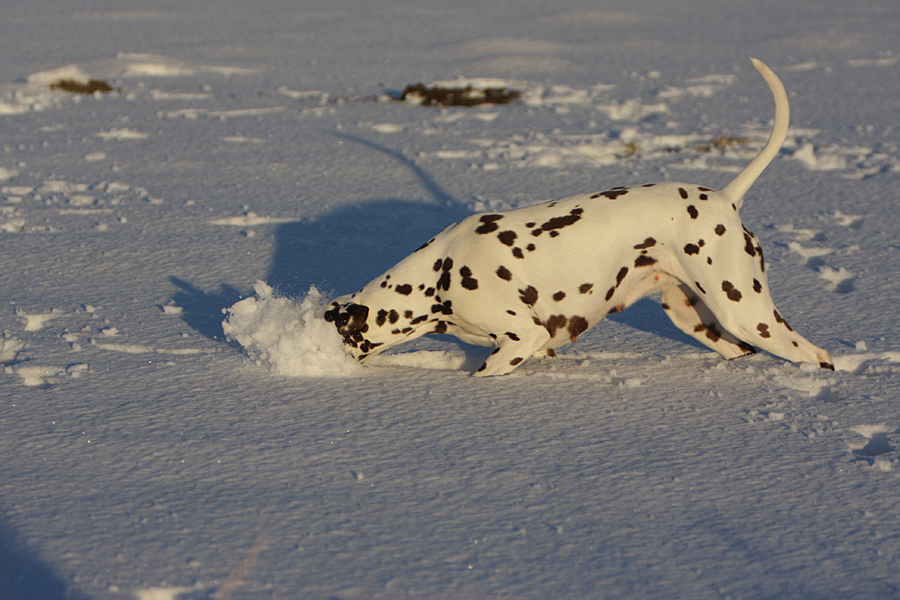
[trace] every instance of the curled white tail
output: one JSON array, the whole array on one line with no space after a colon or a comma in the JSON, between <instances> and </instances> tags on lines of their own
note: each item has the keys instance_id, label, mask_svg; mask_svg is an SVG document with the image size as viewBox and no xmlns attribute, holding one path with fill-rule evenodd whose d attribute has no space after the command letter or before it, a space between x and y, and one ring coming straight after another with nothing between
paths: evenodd
<instances>
[{"instance_id":1,"label":"curled white tail","mask_svg":"<svg viewBox=\"0 0 900 600\"><path fill-rule=\"evenodd\" d=\"M760 73L768 85L773 95L775 103L775 115L773 128L765 146L761 151L720 193L730 198L738 208L742 205L744 195L779 151L786 137L789 123L789 102L784 86L778 77L767 65L755 58L750 58L754 66Z\"/></svg>"}]
</instances>

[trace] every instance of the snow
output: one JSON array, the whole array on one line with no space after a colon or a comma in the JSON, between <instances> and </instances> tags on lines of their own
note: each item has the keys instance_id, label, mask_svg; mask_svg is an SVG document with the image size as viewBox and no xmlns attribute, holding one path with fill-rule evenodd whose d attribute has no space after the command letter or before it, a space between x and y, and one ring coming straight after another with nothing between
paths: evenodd
<instances>
[{"instance_id":1,"label":"snow","mask_svg":"<svg viewBox=\"0 0 900 600\"><path fill-rule=\"evenodd\" d=\"M158 3L6 2L0 24L0 399L0 599L374 598L887 598L900 590L900 348L894 338L900 318L897 108L900 56L896 2L797 1L786 3L639 0L626 3L440 3L431 1ZM792 126L783 151L748 193L741 218L762 240L775 301L795 329L833 354L836 372L787 363L766 354L725 362L673 328L653 298L611 317L551 359L530 360L509 376L479 380L468 377L489 352L442 336L418 340L364 366L346 360L333 327L315 317L330 298L357 290L448 225L475 211L510 209L583 192L675 179L721 188L764 145L772 115L770 95L748 57L764 59L782 78L791 98ZM515 105L431 109L390 99L404 85L417 83L515 88L524 94ZM114 91L76 94L49 87L60 79L107 81Z\"/></svg>"}]
</instances>

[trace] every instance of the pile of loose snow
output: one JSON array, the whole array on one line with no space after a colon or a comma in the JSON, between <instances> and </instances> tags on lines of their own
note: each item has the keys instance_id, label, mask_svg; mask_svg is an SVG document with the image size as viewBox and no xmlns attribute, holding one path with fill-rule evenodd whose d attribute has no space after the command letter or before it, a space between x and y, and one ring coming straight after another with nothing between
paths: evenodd
<instances>
[{"instance_id":1,"label":"pile of loose snow","mask_svg":"<svg viewBox=\"0 0 900 600\"><path fill-rule=\"evenodd\" d=\"M321 318L328 300L313 285L299 303L287 298L277 296L272 288L260 280L254 285L255 296L242 300L224 311L227 316L223 324L223 329L228 339L239 343L257 364L266 366L272 372L279 375L302 377L343 376L358 374L364 369L341 349L342 340L333 325Z\"/></svg>"}]
</instances>

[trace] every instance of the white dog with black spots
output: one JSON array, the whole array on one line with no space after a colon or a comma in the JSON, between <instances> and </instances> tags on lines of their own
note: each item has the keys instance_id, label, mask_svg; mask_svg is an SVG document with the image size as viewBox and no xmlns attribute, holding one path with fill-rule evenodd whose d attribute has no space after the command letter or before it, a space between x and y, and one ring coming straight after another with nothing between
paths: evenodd
<instances>
[{"instance_id":1,"label":"white dog with black spots","mask_svg":"<svg viewBox=\"0 0 900 600\"><path fill-rule=\"evenodd\" d=\"M449 333L466 342L496 348L474 375L489 376L507 374L533 355L554 355L555 348L575 339L610 314L621 311L648 294L662 292L662 307L678 328L728 359L755 352L755 346L788 360L813 362L826 369L834 369L829 353L801 337L778 312L769 292L763 255L758 239L744 227L738 214L745 193L779 151L788 131L789 101L781 81L763 62L751 59L771 89L775 102L775 125L764 148L733 181L719 191L684 183L660 183L580 195L506 212L476 214L450 226L357 293L334 300L323 318L335 324L347 351L360 361L426 334Z\"/></svg>"}]
</instances>

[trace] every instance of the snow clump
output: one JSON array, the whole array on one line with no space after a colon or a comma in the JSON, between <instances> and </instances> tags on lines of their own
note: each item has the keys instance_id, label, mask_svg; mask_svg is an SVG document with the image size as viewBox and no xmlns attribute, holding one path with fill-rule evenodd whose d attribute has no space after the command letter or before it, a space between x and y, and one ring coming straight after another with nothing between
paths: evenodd
<instances>
[{"instance_id":1,"label":"snow clump","mask_svg":"<svg viewBox=\"0 0 900 600\"><path fill-rule=\"evenodd\" d=\"M343 351L341 338L334 326L321 318L328 302L314 285L298 302L288 298L279 296L265 282L259 281L254 286L255 296L244 299L222 312L227 314L222 326L227 338L240 344L258 365L266 366L273 374L296 377L337 377L359 374L364 368Z\"/></svg>"}]
</instances>

